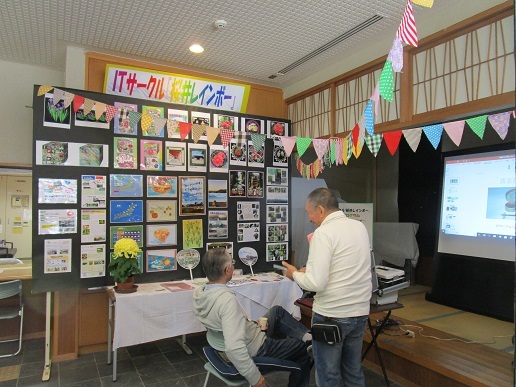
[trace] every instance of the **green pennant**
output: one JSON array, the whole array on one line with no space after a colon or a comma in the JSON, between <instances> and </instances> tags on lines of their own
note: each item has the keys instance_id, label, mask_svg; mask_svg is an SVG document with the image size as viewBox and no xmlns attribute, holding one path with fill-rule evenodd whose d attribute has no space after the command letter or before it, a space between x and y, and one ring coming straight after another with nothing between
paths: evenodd
<instances>
[{"instance_id":1,"label":"green pennant","mask_svg":"<svg viewBox=\"0 0 516 387\"><path fill-rule=\"evenodd\" d=\"M336 162L336 145L335 141L330 141L331 146L330 147L330 162L333 164L337 163Z\"/></svg>"},{"instance_id":2,"label":"green pennant","mask_svg":"<svg viewBox=\"0 0 516 387\"><path fill-rule=\"evenodd\" d=\"M483 134L484 136L486 122L488 117L487 115L482 115L484 116L480 116L472 118L466 120L466 122L473 132L481 139L483 139Z\"/></svg>"},{"instance_id":3,"label":"green pennant","mask_svg":"<svg viewBox=\"0 0 516 387\"><path fill-rule=\"evenodd\" d=\"M300 157L304 154L310 145L312 141L312 139L311 138L307 138L297 137L296 140L296 145L298 153Z\"/></svg>"},{"instance_id":4,"label":"green pennant","mask_svg":"<svg viewBox=\"0 0 516 387\"><path fill-rule=\"evenodd\" d=\"M393 72L392 63L388 60L386 60L385 64L382 70L379 81L379 92L381 97L390 102L394 101L393 100L394 84L394 76Z\"/></svg>"}]
</instances>

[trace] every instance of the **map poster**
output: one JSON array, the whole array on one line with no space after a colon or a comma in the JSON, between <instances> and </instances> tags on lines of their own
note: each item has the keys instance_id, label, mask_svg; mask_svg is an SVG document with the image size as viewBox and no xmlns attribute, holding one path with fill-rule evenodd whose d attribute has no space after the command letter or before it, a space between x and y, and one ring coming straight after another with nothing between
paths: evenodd
<instances>
[{"instance_id":1,"label":"map poster","mask_svg":"<svg viewBox=\"0 0 516 387\"><path fill-rule=\"evenodd\" d=\"M143 176L141 175L112 174L110 177L110 197L143 197Z\"/></svg>"},{"instance_id":2,"label":"map poster","mask_svg":"<svg viewBox=\"0 0 516 387\"><path fill-rule=\"evenodd\" d=\"M110 200L110 223L138 223L143 222L143 200Z\"/></svg>"},{"instance_id":3,"label":"map poster","mask_svg":"<svg viewBox=\"0 0 516 387\"><path fill-rule=\"evenodd\" d=\"M82 179L81 208L106 208L106 176L92 175L82 175Z\"/></svg>"},{"instance_id":4,"label":"map poster","mask_svg":"<svg viewBox=\"0 0 516 387\"><path fill-rule=\"evenodd\" d=\"M106 244L94 244L92 245L81 245L81 261L80 272L81 278L105 277L106 257Z\"/></svg>"}]
</instances>

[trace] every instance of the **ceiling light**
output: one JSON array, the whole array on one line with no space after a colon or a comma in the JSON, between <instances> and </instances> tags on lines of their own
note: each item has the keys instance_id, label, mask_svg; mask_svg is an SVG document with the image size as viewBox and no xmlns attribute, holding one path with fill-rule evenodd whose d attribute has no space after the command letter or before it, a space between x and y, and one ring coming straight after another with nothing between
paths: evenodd
<instances>
[{"instance_id":1,"label":"ceiling light","mask_svg":"<svg viewBox=\"0 0 516 387\"><path fill-rule=\"evenodd\" d=\"M189 49L192 53L200 54L200 53L204 52L204 48L200 45L198 44L194 44L190 46Z\"/></svg>"}]
</instances>

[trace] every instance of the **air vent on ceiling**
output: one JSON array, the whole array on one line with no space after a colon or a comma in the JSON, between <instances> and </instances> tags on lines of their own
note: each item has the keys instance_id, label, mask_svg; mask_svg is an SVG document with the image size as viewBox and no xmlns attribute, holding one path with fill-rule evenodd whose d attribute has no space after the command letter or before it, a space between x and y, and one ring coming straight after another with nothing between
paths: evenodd
<instances>
[{"instance_id":1,"label":"air vent on ceiling","mask_svg":"<svg viewBox=\"0 0 516 387\"><path fill-rule=\"evenodd\" d=\"M374 16L361 23L339 36L315 50L298 60L286 67L280 70L275 74L279 75L283 75L320 54L365 29L369 27L383 19L385 17L378 15L374 15Z\"/></svg>"}]
</instances>

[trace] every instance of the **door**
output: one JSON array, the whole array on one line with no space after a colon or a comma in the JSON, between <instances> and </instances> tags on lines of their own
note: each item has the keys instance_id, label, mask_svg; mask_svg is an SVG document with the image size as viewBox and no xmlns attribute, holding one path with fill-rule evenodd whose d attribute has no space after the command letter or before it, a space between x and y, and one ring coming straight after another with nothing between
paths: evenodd
<instances>
[{"instance_id":1,"label":"door","mask_svg":"<svg viewBox=\"0 0 516 387\"><path fill-rule=\"evenodd\" d=\"M4 233L6 241L12 242L17 251L15 258L26 258L32 256L32 176L7 176L6 213L6 221L4 227Z\"/></svg>"}]
</instances>

